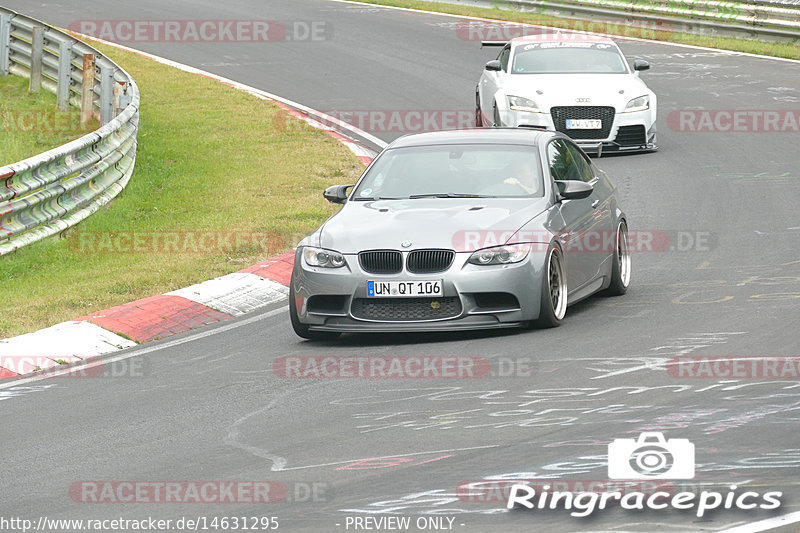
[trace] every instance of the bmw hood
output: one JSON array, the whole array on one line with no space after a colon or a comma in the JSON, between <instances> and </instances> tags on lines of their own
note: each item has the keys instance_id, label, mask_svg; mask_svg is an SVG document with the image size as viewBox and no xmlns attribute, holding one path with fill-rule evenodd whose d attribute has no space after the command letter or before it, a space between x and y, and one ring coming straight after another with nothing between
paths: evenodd
<instances>
[{"instance_id":1,"label":"bmw hood","mask_svg":"<svg viewBox=\"0 0 800 533\"><path fill-rule=\"evenodd\" d=\"M351 201L344 205L340 212L332 217L306 242L347 254L354 254L364 250L377 249L406 249L439 248L472 251L495 241L500 245L526 223L546 209L548 202L543 198L473 198L469 199L422 199L369 201L365 202Z\"/></svg>"},{"instance_id":2,"label":"bmw hood","mask_svg":"<svg viewBox=\"0 0 800 533\"><path fill-rule=\"evenodd\" d=\"M542 111L549 112L552 107L581 105L592 106L613 106L618 112L622 111L630 100L651 93L643 81L636 76L628 74L575 74L553 75L520 74L509 76L504 88L505 95L518 96L534 100Z\"/></svg>"}]
</instances>

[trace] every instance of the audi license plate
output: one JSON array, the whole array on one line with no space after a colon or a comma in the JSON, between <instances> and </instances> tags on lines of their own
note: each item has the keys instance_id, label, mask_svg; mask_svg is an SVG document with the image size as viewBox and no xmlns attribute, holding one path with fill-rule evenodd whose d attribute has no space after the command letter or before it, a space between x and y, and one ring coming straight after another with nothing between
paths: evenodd
<instances>
[{"instance_id":1,"label":"audi license plate","mask_svg":"<svg viewBox=\"0 0 800 533\"><path fill-rule=\"evenodd\" d=\"M598 119L566 119L566 129L602 129L602 121Z\"/></svg>"},{"instance_id":2,"label":"audi license plate","mask_svg":"<svg viewBox=\"0 0 800 533\"><path fill-rule=\"evenodd\" d=\"M409 297L432 296L443 296L442 280L423 280L419 281L367 281L367 293L368 297Z\"/></svg>"}]
</instances>

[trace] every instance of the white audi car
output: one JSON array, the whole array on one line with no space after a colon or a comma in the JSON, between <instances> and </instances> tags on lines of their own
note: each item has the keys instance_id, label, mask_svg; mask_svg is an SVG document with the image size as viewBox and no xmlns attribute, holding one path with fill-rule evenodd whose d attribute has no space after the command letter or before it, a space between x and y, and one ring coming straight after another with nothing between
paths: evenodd
<instances>
[{"instance_id":1,"label":"white audi car","mask_svg":"<svg viewBox=\"0 0 800 533\"><path fill-rule=\"evenodd\" d=\"M502 46L498 58L487 63L476 89L476 120L478 126L505 126L557 130L567 135L588 152L599 153L613 151L656 151L656 125L657 97L639 77L639 72L649 69L647 61L636 59L631 68L618 46L610 39L592 36L555 34L520 37L507 42L483 42L484 46Z\"/></svg>"}]
</instances>

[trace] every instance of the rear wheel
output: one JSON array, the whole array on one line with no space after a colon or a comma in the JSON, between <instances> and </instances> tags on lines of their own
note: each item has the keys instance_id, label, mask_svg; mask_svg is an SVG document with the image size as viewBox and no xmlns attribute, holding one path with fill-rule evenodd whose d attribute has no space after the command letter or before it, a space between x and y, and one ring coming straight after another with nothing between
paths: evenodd
<instances>
[{"instance_id":1,"label":"rear wheel","mask_svg":"<svg viewBox=\"0 0 800 533\"><path fill-rule=\"evenodd\" d=\"M318 331L309 330L309 326L300 322L297 311L293 279L290 286L289 301L290 321L295 333L302 338L312 340L332 340L337 338L342 334L338 332Z\"/></svg>"},{"instance_id":2,"label":"rear wheel","mask_svg":"<svg viewBox=\"0 0 800 533\"><path fill-rule=\"evenodd\" d=\"M618 225L615 240L615 246L614 255L612 261L611 284L604 293L609 296L616 296L625 294L629 285L631 277L631 259L627 241L628 231L626 221L621 220Z\"/></svg>"},{"instance_id":3,"label":"rear wheel","mask_svg":"<svg viewBox=\"0 0 800 533\"><path fill-rule=\"evenodd\" d=\"M542 286L539 318L532 325L541 328L547 328L556 327L560 325L565 315L567 306L567 281L562 252L557 246L551 245L547 255L542 275Z\"/></svg>"}]
</instances>

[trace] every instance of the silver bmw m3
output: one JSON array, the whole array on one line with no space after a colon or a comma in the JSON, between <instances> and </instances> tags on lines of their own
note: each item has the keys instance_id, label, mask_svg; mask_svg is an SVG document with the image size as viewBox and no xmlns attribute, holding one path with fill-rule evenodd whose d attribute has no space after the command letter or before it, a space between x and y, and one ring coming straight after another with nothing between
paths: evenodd
<instances>
[{"instance_id":1,"label":"silver bmw m3","mask_svg":"<svg viewBox=\"0 0 800 533\"><path fill-rule=\"evenodd\" d=\"M631 274L626 218L617 203L614 185L572 140L558 132L499 128L423 133L399 138L379 154L355 185L330 186L323 195L329 201L344 207L298 244L291 281L289 302L292 327L299 336L309 339L334 338L343 332L379 332L465 330L521 326L553 327L560 325L568 306L602 290L610 296L626 293Z\"/></svg>"}]
</instances>

